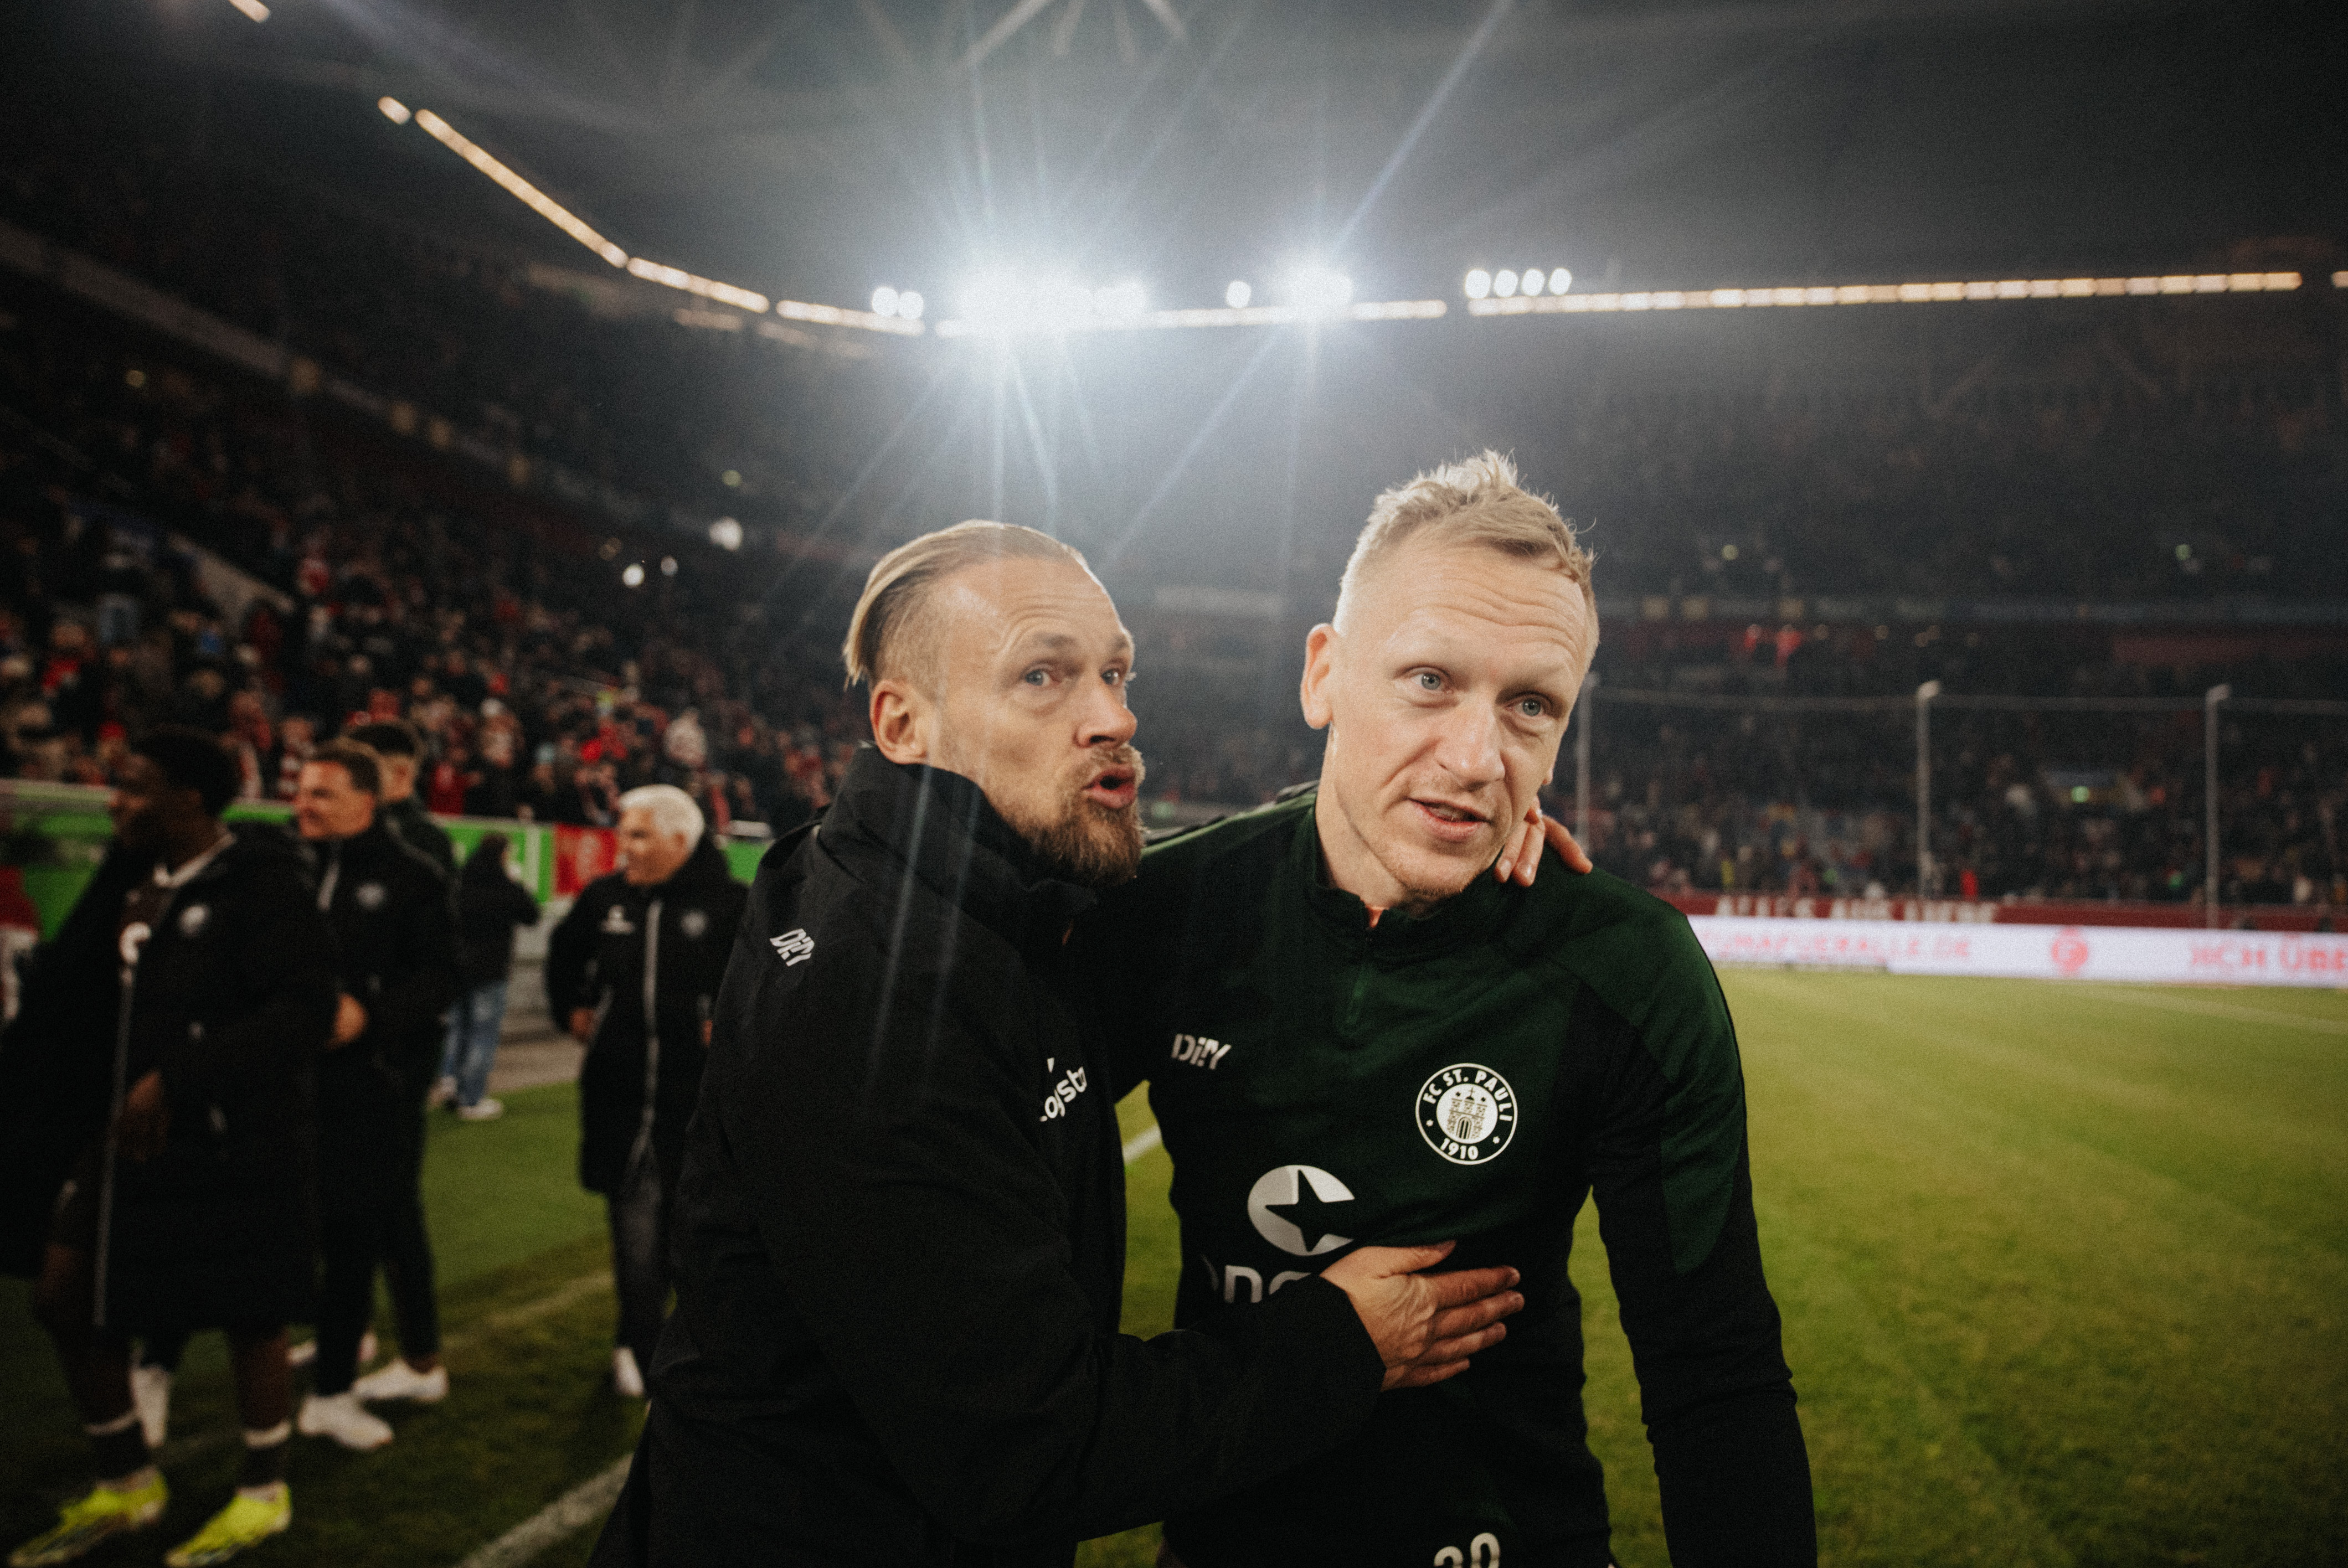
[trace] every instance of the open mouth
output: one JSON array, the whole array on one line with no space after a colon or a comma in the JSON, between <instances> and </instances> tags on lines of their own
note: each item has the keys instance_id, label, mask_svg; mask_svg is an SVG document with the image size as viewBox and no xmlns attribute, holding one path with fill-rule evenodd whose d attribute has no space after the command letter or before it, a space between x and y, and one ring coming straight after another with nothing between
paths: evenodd
<instances>
[{"instance_id":1,"label":"open mouth","mask_svg":"<svg viewBox=\"0 0 2348 1568\"><path fill-rule=\"evenodd\" d=\"M1425 828L1440 842L1465 843L1474 840L1488 824L1489 818L1471 806L1457 803L1412 797L1409 804Z\"/></svg>"},{"instance_id":2,"label":"open mouth","mask_svg":"<svg viewBox=\"0 0 2348 1568\"><path fill-rule=\"evenodd\" d=\"M1138 794L1138 775L1131 769L1113 768L1099 774L1082 792L1086 799L1107 809L1122 810L1133 805Z\"/></svg>"}]
</instances>

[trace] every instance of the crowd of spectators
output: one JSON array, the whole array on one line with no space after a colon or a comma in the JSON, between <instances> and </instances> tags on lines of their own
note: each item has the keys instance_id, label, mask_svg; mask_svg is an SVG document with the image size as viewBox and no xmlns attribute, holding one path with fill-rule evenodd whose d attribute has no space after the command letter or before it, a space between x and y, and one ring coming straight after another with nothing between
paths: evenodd
<instances>
[{"instance_id":1,"label":"crowd of spectators","mask_svg":"<svg viewBox=\"0 0 2348 1568\"><path fill-rule=\"evenodd\" d=\"M2124 661L2082 649L2079 636L2002 627L1954 632L1942 651L1919 631L1892 657L1869 628L1844 636L1791 636L1807 649L1780 664L1764 636L1757 660L1612 656L1608 698L1594 704L1593 853L1603 866L1653 886L1680 890L1878 897L1917 889L1914 691L1922 679L1939 679L1947 698L1931 715L1934 893L1943 897L2161 901L2206 898L2204 690L2223 678L2243 697L2335 698L2348 688L2348 663L2336 656L2189 671ZM2222 903L2348 904L2348 723L2337 717L2242 711L2221 715L2219 799ZM1961 705L1969 695L2113 702L2109 710L1983 711ZM1879 711L1800 710L1803 697L1887 699Z\"/></svg>"},{"instance_id":2,"label":"crowd of spectators","mask_svg":"<svg viewBox=\"0 0 2348 1568\"><path fill-rule=\"evenodd\" d=\"M283 408L259 407L186 360L46 317L16 302L0 343L0 765L18 777L102 783L125 737L156 722L190 723L235 738L250 798L285 797L309 748L366 718L407 717L425 733L431 753L417 787L433 811L609 826L620 793L652 781L685 786L717 824L792 825L826 802L855 739L857 718L832 692L777 679L725 638L723 568L706 561L652 573L641 594L630 596L589 542L529 528L480 527L482 504L438 476L359 460Z\"/></svg>"}]
</instances>

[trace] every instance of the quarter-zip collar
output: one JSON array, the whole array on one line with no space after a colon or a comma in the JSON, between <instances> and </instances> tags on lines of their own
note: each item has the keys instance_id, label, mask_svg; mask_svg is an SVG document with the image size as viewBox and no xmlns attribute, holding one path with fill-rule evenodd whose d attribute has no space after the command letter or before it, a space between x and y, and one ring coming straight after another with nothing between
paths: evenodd
<instances>
[{"instance_id":1,"label":"quarter-zip collar","mask_svg":"<svg viewBox=\"0 0 2348 1568\"><path fill-rule=\"evenodd\" d=\"M870 746L860 748L819 833L819 842L868 884L884 885L906 875L1024 950L1039 954L1056 950L1071 923L1097 901L1093 891L1051 875L1022 836L998 814L972 779L946 770L892 763Z\"/></svg>"},{"instance_id":2,"label":"quarter-zip collar","mask_svg":"<svg viewBox=\"0 0 2348 1568\"><path fill-rule=\"evenodd\" d=\"M1442 902L1425 916L1412 917L1398 909L1387 909L1374 924L1367 906L1357 896L1331 885L1325 875L1314 813L1309 806L1299 815L1285 874L1325 931L1345 949L1376 955L1383 960L1406 961L1492 938L1507 922L1514 888L1502 886L1487 873L1479 873L1462 892ZM1303 794L1308 804L1317 796L1317 790Z\"/></svg>"}]
</instances>

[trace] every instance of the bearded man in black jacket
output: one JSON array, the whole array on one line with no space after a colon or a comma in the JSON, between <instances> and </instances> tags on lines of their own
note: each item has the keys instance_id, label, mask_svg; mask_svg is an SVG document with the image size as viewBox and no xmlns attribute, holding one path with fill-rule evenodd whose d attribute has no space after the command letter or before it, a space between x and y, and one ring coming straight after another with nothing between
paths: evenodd
<instances>
[{"instance_id":1,"label":"bearded man in black jacket","mask_svg":"<svg viewBox=\"0 0 2348 1568\"><path fill-rule=\"evenodd\" d=\"M667 1239L688 1124L699 1092L716 999L747 897L705 828L698 805L680 788L656 784L623 794L617 831L623 867L585 887L551 935L544 975L550 1009L589 1050L580 1076L582 1185L607 1198L619 1319L612 1379L618 1393L642 1398L670 1286Z\"/></svg>"},{"instance_id":2,"label":"bearded man in black jacket","mask_svg":"<svg viewBox=\"0 0 2348 1568\"><path fill-rule=\"evenodd\" d=\"M391 1440L391 1428L363 1407L366 1401L401 1399L430 1403L446 1397L430 1247L419 1193L425 1103L443 1040L441 1017L458 989L454 915L446 880L435 862L392 834L377 810L380 770L373 752L346 740L319 748L301 772L294 805L296 827L314 855L317 881L315 902L335 928L342 957L342 984L329 1049L319 1069L321 1294L313 1389L296 1418L299 1430L364 1451ZM355 1375L359 1344L373 1313L375 1273L379 1263L390 1290L399 1332L400 1358L362 1379Z\"/></svg>"},{"instance_id":3,"label":"bearded man in black jacket","mask_svg":"<svg viewBox=\"0 0 2348 1568\"><path fill-rule=\"evenodd\" d=\"M129 1380L130 1336L217 1327L228 1330L246 1450L237 1497L166 1563L217 1562L285 1529L292 1517L283 1464L292 1396L284 1325L309 1308L312 1248L310 1073L334 1013L334 939L312 904L304 863L281 833L251 824L232 832L219 819L238 784L237 765L210 735L164 727L133 743L110 804L117 837L107 862L31 976L26 1015L6 1042L11 1108L88 1140L70 1170L45 1173L52 1212L35 1296L92 1440L100 1484L65 1507L58 1527L10 1554L19 1567L67 1562L162 1516L167 1489L148 1451Z\"/></svg>"},{"instance_id":4,"label":"bearded man in black jacket","mask_svg":"<svg viewBox=\"0 0 2348 1568\"><path fill-rule=\"evenodd\" d=\"M1511 1267L1425 1275L1450 1248L1365 1248L1262 1305L1147 1342L1119 1335L1124 1214L1118 1125L1065 987L1064 942L1096 886L1132 875L1140 852L1133 718L1123 699L1132 642L1080 555L1033 530L974 522L914 541L874 567L845 648L850 678L868 681L877 749L860 753L829 815L766 856L727 974L676 1204L678 1297L653 1367L651 1413L624 1491L597 1550L598 1563L1067 1564L1079 1540L1138 1524L1295 1464L1352 1433L1385 1389L1440 1381L1499 1337L1517 1305Z\"/></svg>"}]
</instances>

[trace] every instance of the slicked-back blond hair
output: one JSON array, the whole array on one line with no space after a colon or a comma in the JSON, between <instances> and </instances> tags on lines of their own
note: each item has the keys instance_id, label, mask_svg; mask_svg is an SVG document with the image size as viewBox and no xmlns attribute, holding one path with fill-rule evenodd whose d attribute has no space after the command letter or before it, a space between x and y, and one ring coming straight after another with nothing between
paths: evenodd
<instances>
[{"instance_id":1,"label":"slicked-back blond hair","mask_svg":"<svg viewBox=\"0 0 2348 1568\"><path fill-rule=\"evenodd\" d=\"M1085 557L1073 548L1033 528L991 521L971 520L917 538L883 556L871 570L853 613L841 652L849 684L875 682L885 678L908 679L928 690L934 685L935 671L928 668L932 643L922 612L931 590L941 581L963 569L1010 559L1065 560L1088 571Z\"/></svg>"},{"instance_id":2,"label":"slicked-back blond hair","mask_svg":"<svg viewBox=\"0 0 2348 1568\"><path fill-rule=\"evenodd\" d=\"M1511 459L1489 449L1475 456L1433 469L1380 495L1344 568L1334 622L1343 631L1349 602L1368 573L1385 559L1415 538L1489 548L1532 563L1554 566L1581 588L1594 639L1597 624L1592 573L1594 558L1579 541L1574 528L1548 500L1521 489Z\"/></svg>"}]
</instances>

